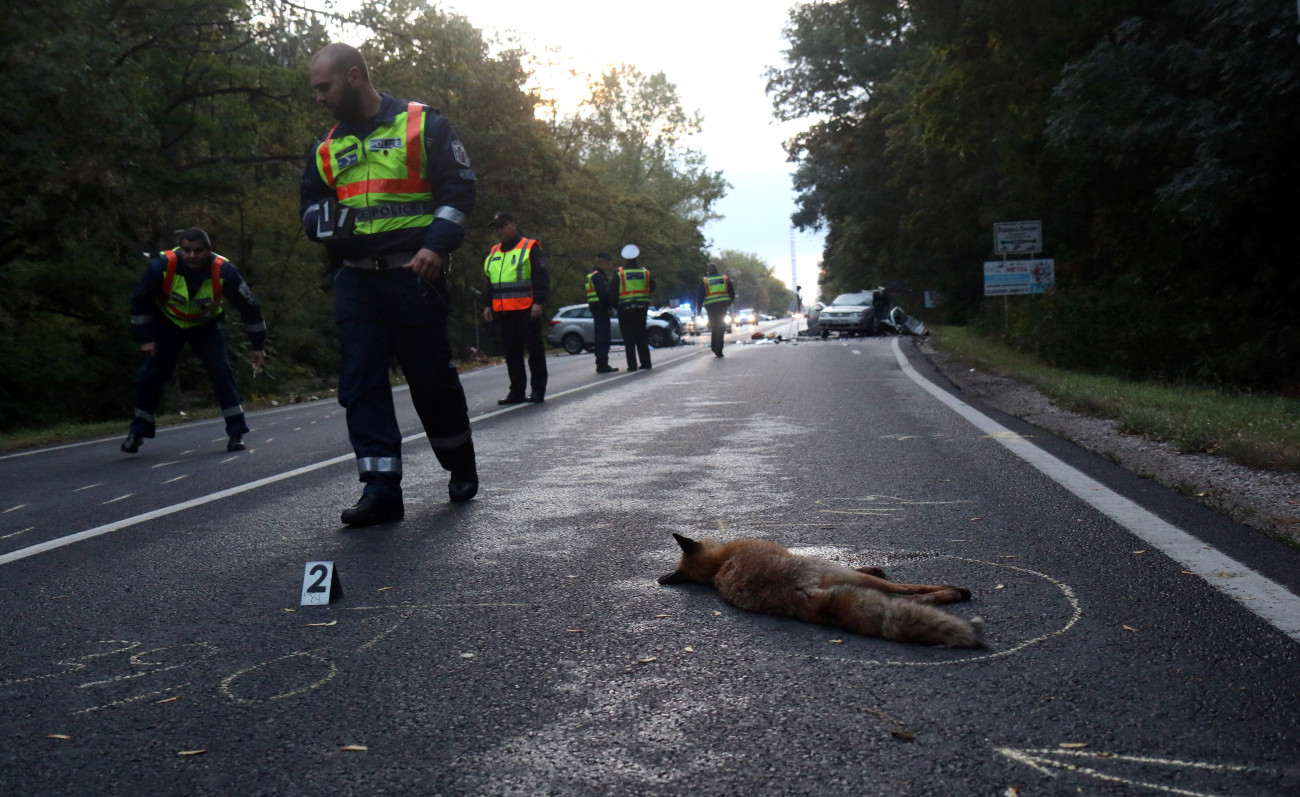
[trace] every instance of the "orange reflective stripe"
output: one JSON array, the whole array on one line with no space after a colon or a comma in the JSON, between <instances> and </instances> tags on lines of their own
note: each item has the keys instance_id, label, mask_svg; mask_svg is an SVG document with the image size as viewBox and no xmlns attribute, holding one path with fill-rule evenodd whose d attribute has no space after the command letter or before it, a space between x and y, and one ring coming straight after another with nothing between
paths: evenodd
<instances>
[{"instance_id":1,"label":"orange reflective stripe","mask_svg":"<svg viewBox=\"0 0 1300 797\"><path fill-rule=\"evenodd\" d=\"M334 133L338 126L337 122L330 130L327 136L318 149L318 155L323 167L324 173L324 177L326 184L332 187L334 183L334 178L332 164L332 158L330 154L330 145Z\"/></svg>"},{"instance_id":2,"label":"orange reflective stripe","mask_svg":"<svg viewBox=\"0 0 1300 797\"><path fill-rule=\"evenodd\" d=\"M402 179L375 179L350 183L337 189L338 199L343 200L360 195L372 193L405 194L415 194L428 193L430 189L430 184L420 178L406 178Z\"/></svg>"},{"instance_id":3,"label":"orange reflective stripe","mask_svg":"<svg viewBox=\"0 0 1300 797\"><path fill-rule=\"evenodd\" d=\"M421 139L421 131L423 119L423 108L419 103L411 102L407 108L407 180L419 180L423 185L421 165L422 161L421 154L423 150ZM405 192L392 192L396 193L407 193Z\"/></svg>"},{"instance_id":4,"label":"orange reflective stripe","mask_svg":"<svg viewBox=\"0 0 1300 797\"><path fill-rule=\"evenodd\" d=\"M166 301L170 301L170 297L172 292L178 260L178 256L175 250L168 250L163 254L166 261L166 267L163 286L163 293Z\"/></svg>"},{"instance_id":5,"label":"orange reflective stripe","mask_svg":"<svg viewBox=\"0 0 1300 797\"><path fill-rule=\"evenodd\" d=\"M213 256L211 276L213 299L213 305L219 308L222 298L222 283L220 275L221 265L228 261L223 257L218 255Z\"/></svg>"}]
</instances>

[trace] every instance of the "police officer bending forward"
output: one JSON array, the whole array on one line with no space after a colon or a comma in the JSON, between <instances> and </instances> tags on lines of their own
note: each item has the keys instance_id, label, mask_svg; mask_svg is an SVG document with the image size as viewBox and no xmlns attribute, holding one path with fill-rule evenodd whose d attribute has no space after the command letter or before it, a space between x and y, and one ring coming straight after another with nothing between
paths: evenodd
<instances>
[{"instance_id":1,"label":"police officer bending forward","mask_svg":"<svg viewBox=\"0 0 1300 797\"><path fill-rule=\"evenodd\" d=\"M302 180L300 199L303 224L310 238L324 243L335 270L336 316L341 346L339 393L364 490L359 501L341 514L343 523L363 527L403 518L401 442L388 375L389 358L395 357L408 381L412 400L440 465L450 472L449 494L452 501L468 501L478 492L478 478L465 395L452 361L446 328L449 301L445 275L451 252L460 246L476 194L476 179L465 150L448 121L432 108L379 93L371 84L366 63L356 48L336 43L323 48L310 61L310 83L316 98L339 121L313 149Z\"/></svg>"},{"instance_id":2,"label":"police officer bending forward","mask_svg":"<svg viewBox=\"0 0 1300 797\"><path fill-rule=\"evenodd\" d=\"M187 342L206 367L225 419L228 451L244 450L242 435L249 432L239 397L220 322L223 314L222 297L228 298L239 311L250 339L250 356L257 368L264 363L266 328L258 302L234 264L212 251L209 237L203 229L190 228L182 232L180 246L153 260L133 293L130 301L132 328L146 356L135 381L135 409L127 436L119 448L126 453L136 453L144 438L155 437L155 417L164 385L171 376L184 346Z\"/></svg>"}]
</instances>

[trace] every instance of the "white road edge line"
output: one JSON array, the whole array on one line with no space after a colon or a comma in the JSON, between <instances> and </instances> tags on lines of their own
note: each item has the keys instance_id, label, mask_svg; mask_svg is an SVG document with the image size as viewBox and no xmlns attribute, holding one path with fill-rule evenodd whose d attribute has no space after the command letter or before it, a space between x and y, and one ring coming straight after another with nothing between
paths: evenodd
<instances>
[{"instance_id":1,"label":"white road edge line","mask_svg":"<svg viewBox=\"0 0 1300 797\"><path fill-rule=\"evenodd\" d=\"M169 506L17 550L0 556L0 566L135 525L257 489L281 481L338 464L356 461L352 453L312 464ZM549 396L547 400L596 388L618 379L637 376L635 371L581 385ZM512 405L471 418L471 424L510 412L534 408L532 404ZM425 438L427 433L421 433L402 438L404 444ZM667 362L666 367L700 353L692 352ZM59 449L72 446L60 446Z\"/></svg>"},{"instance_id":2,"label":"white road edge line","mask_svg":"<svg viewBox=\"0 0 1300 797\"><path fill-rule=\"evenodd\" d=\"M892 342L894 355L902 370L910 379L973 425L1085 502L1184 566L1295 641L1300 643L1300 598L1280 585L1164 520L1015 434L923 377L911 366L895 338Z\"/></svg>"}]
</instances>

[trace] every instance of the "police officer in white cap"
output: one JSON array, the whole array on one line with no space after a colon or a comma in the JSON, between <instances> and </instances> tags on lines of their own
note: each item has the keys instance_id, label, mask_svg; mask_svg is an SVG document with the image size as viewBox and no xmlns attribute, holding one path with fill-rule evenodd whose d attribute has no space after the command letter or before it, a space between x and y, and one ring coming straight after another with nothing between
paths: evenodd
<instances>
[{"instance_id":1,"label":"police officer in white cap","mask_svg":"<svg viewBox=\"0 0 1300 797\"><path fill-rule=\"evenodd\" d=\"M652 368L646 326L647 313L650 303L650 293L655 289L655 282L648 270L638 265L639 248L633 244L628 244L620 252L626 263L618 269L618 316L627 359L628 371L649 370Z\"/></svg>"}]
</instances>

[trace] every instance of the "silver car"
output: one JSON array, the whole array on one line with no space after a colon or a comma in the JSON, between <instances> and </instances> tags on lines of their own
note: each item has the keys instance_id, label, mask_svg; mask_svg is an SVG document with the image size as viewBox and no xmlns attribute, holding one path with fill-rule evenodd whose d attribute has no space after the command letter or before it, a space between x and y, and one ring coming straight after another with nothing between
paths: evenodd
<instances>
[{"instance_id":1,"label":"silver car","mask_svg":"<svg viewBox=\"0 0 1300 797\"><path fill-rule=\"evenodd\" d=\"M578 354L584 351L594 351L594 321L588 303L561 307L551 319L547 339L552 345L561 347L570 354ZM652 310L647 319L647 338L651 347L659 348L676 345L681 339L677 320L669 310L657 311ZM623 344L619 322L616 315L611 316L611 344ZM665 320L664 315L671 317Z\"/></svg>"}]
</instances>

